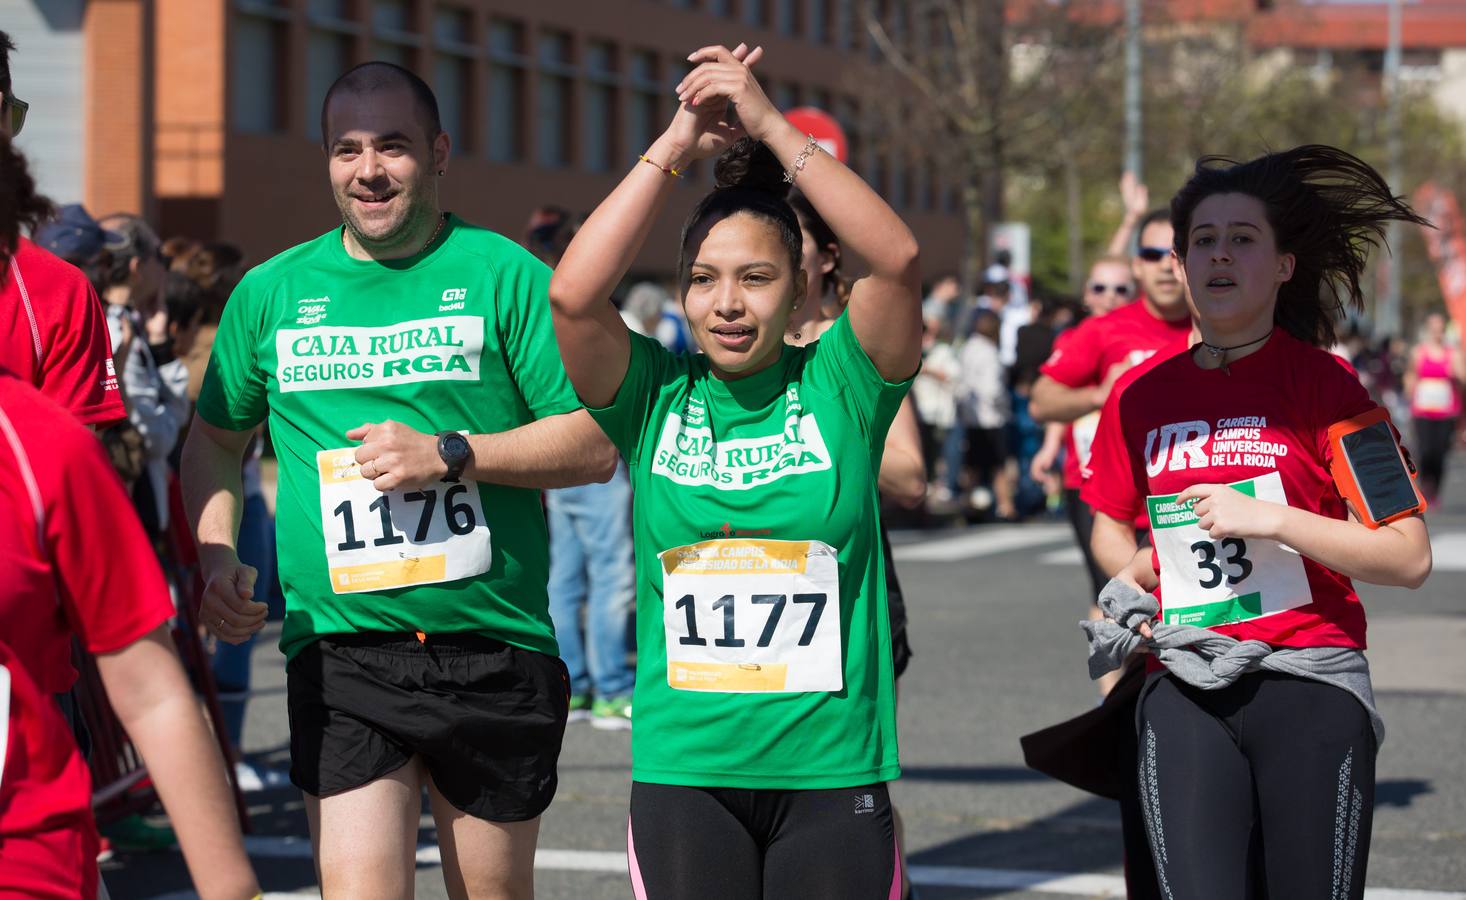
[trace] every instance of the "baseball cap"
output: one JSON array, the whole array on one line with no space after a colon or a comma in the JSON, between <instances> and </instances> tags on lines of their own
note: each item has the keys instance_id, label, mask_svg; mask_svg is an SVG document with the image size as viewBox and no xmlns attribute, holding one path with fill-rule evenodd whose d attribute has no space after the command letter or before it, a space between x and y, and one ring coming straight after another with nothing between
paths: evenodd
<instances>
[{"instance_id":1,"label":"baseball cap","mask_svg":"<svg viewBox=\"0 0 1466 900\"><path fill-rule=\"evenodd\" d=\"M60 207L56 218L38 229L33 236L35 243L52 253L70 262L81 263L89 262L103 250L115 250L124 247L128 241L116 232L103 229L81 204L68 204Z\"/></svg>"}]
</instances>

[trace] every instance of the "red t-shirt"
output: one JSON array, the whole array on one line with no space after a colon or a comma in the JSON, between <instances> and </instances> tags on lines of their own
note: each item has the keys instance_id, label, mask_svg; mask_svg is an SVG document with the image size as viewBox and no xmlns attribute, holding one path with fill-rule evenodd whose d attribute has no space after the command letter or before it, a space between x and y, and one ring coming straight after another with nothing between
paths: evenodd
<instances>
[{"instance_id":1,"label":"red t-shirt","mask_svg":"<svg viewBox=\"0 0 1466 900\"><path fill-rule=\"evenodd\" d=\"M1133 365L1161 352L1178 352L1186 348L1191 328L1189 316L1173 322L1158 318L1150 312L1143 300L1136 300L1103 315L1087 319L1061 336L1049 358L1040 368L1040 373L1071 389L1101 385L1111 367L1126 360ZM1066 457L1063 475L1064 487L1071 489L1080 489L1099 415L1098 411L1073 422L1066 436Z\"/></svg>"},{"instance_id":2,"label":"red t-shirt","mask_svg":"<svg viewBox=\"0 0 1466 900\"><path fill-rule=\"evenodd\" d=\"M0 364L35 387L86 425L105 424L127 417L111 355L111 342L102 305L87 278L79 269L22 237L9 264L0 273Z\"/></svg>"},{"instance_id":3,"label":"red t-shirt","mask_svg":"<svg viewBox=\"0 0 1466 900\"><path fill-rule=\"evenodd\" d=\"M1375 406L1355 375L1330 354L1306 344L1279 330L1260 350L1229 365L1229 371L1199 368L1189 353L1175 354L1134 379L1123 392L1113 392L1104 409L1083 497L1096 511L1124 521L1149 512L1160 525L1150 527L1152 543L1166 542L1171 554L1158 547L1151 555L1162 582L1184 587L1187 596L1171 600L1172 613L1235 638L1291 647L1365 647L1366 616L1349 579L1273 542L1188 536L1190 512L1162 500L1199 483L1246 484L1240 489L1330 518L1347 519L1346 508L1328 470L1333 456L1326 432L1331 424L1364 413ZM1236 595L1236 601L1212 603L1218 590ZM1162 597L1162 620L1169 622L1166 597Z\"/></svg>"},{"instance_id":4,"label":"red t-shirt","mask_svg":"<svg viewBox=\"0 0 1466 900\"><path fill-rule=\"evenodd\" d=\"M131 503L96 437L58 406L19 379L0 371L0 573L0 635L6 636L22 664L45 693L64 693L77 677L71 662L71 640L74 634L95 655L121 649L172 617L173 605L159 565Z\"/></svg>"},{"instance_id":5,"label":"red t-shirt","mask_svg":"<svg viewBox=\"0 0 1466 900\"><path fill-rule=\"evenodd\" d=\"M51 696L40 689L4 642L0 642L0 897L78 898L96 896L98 840L90 808L91 784L88 769Z\"/></svg>"}]
</instances>

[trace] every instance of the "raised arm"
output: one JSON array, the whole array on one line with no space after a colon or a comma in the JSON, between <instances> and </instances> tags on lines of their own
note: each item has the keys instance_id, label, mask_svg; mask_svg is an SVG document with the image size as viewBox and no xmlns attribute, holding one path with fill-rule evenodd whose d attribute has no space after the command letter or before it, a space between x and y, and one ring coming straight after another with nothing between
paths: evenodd
<instances>
[{"instance_id":1,"label":"raised arm","mask_svg":"<svg viewBox=\"0 0 1466 900\"><path fill-rule=\"evenodd\" d=\"M741 129L723 120L727 102L712 100L701 105L681 104L670 125L584 223L564 253L552 277L549 294L557 340L565 368L578 395L590 407L610 405L625 378L631 349L628 329L608 298L639 252L679 173L693 160L715 155L743 133ZM728 57L741 67L753 65L762 53L740 44Z\"/></svg>"},{"instance_id":2,"label":"raised arm","mask_svg":"<svg viewBox=\"0 0 1466 900\"><path fill-rule=\"evenodd\" d=\"M1120 182L1120 191L1125 210L1123 219L1110 239L1106 253L1110 256L1130 256L1134 250L1135 228L1148 211L1149 201L1148 187L1139 181L1133 172L1127 170L1122 175Z\"/></svg>"},{"instance_id":3,"label":"raised arm","mask_svg":"<svg viewBox=\"0 0 1466 900\"><path fill-rule=\"evenodd\" d=\"M856 174L825 152L808 152L808 140L769 102L745 62L723 47L703 47L688 58L698 66L679 85L679 99L697 105L725 100L734 108L746 133L769 147L788 171L796 171L795 184L832 229L843 247L863 259L871 273L853 285L848 312L856 337L882 377L894 382L911 377L919 365L921 332L919 254L915 238L900 217Z\"/></svg>"}]
</instances>

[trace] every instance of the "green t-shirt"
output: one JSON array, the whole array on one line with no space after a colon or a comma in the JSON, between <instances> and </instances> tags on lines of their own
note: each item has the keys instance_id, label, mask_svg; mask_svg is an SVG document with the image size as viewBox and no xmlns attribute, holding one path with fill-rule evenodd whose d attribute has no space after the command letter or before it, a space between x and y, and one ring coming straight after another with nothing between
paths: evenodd
<instances>
[{"instance_id":1,"label":"green t-shirt","mask_svg":"<svg viewBox=\"0 0 1466 900\"><path fill-rule=\"evenodd\" d=\"M710 375L705 356L672 354L650 339L633 335L629 371L611 406L590 412L627 459L632 472L638 607L633 778L642 782L739 788L814 789L861 785L899 777L890 635L879 527L877 479L884 437L910 384L884 382L843 316L819 341L804 348L785 347L777 363L742 380L724 381Z\"/></svg>"},{"instance_id":2,"label":"green t-shirt","mask_svg":"<svg viewBox=\"0 0 1466 900\"><path fill-rule=\"evenodd\" d=\"M360 443L344 436L357 425L395 420L427 434L447 430L495 434L580 407L560 361L546 301L549 269L512 241L451 216L435 244L415 257L382 262L355 260L344 251L339 228L277 256L246 274L226 306L198 403L202 419L232 431L252 428L267 416L279 464L277 523L278 567L287 607L280 647L289 658L322 634L374 631L475 632L530 650L558 654L547 604L547 532L538 491L486 483L436 484L421 491L378 493L351 468L350 452Z\"/></svg>"}]
</instances>

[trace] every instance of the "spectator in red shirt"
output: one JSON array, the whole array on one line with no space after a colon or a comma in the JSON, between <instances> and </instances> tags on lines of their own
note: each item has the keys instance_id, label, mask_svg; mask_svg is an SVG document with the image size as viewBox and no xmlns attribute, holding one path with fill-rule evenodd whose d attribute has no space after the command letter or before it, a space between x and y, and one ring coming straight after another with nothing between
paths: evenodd
<instances>
[{"instance_id":1,"label":"spectator in red shirt","mask_svg":"<svg viewBox=\"0 0 1466 900\"><path fill-rule=\"evenodd\" d=\"M102 425L125 418L125 410L111 356L109 335L100 302L83 273L19 235L23 227L33 228L50 214L50 203L37 194L23 157L10 146L10 138L24 117L15 111L26 108L13 95L8 60L14 45L6 34L0 31L0 139L6 146L0 153L0 244L5 249L6 263L0 270L0 363L36 387L87 425Z\"/></svg>"},{"instance_id":2,"label":"spectator in red shirt","mask_svg":"<svg viewBox=\"0 0 1466 900\"><path fill-rule=\"evenodd\" d=\"M249 898L258 890L244 852L222 762L173 647L168 622L174 611L165 581L129 502L99 443L60 408L18 379L0 371L0 572L0 633L12 641L16 662L45 694L67 691L77 676L69 660L73 636L94 656L112 706L144 760L173 823L195 883L204 897ZM11 856L12 818L22 813L0 804L0 896L12 882L24 885L32 860ZM88 815L81 827L95 851L94 827ZM87 886L79 880L72 896L83 896Z\"/></svg>"}]
</instances>

